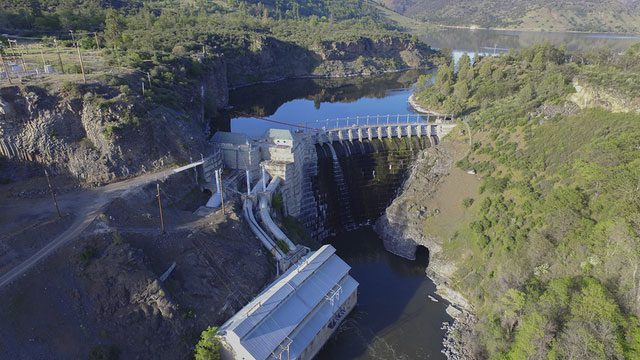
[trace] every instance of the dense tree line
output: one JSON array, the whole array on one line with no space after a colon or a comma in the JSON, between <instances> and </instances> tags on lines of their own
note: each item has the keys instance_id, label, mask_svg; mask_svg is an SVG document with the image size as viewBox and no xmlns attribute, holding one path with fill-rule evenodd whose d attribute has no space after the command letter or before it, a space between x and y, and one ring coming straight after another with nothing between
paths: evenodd
<instances>
[{"instance_id":1,"label":"dense tree line","mask_svg":"<svg viewBox=\"0 0 640 360\"><path fill-rule=\"evenodd\" d=\"M299 19L307 17L325 18L332 21L363 18L367 17L379 19L378 12L366 0L266 0L262 1L250 0L200 0L185 2L162 0L138 0L130 1L108 0L6 0L0 3L0 28L6 30L30 31L34 33L49 32L65 32L71 30L101 30L109 10L115 10L123 14L135 14L141 12L152 12L157 15L168 10L208 13L224 12L236 9L243 13L260 17L278 19Z\"/></svg>"},{"instance_id":2,"label":"dense tree line","mask_svg":"<svg viewBox=\"0 0 640 360\"><path fill-rule=\"evenodd\" d=\"M497 359L635 359L640 358L640 219L640 116L636 114L616 114L603 110L579 110L573 105L566 106L568 95L574 91L571 83L575 78L599 82L592 74L615 73L621 77L636 76L640 71L637 45L621 55L570 54L562 49L546 44L500 56L483 58L474 63L465 55L454 72L453 65L440 68L433 87L420 89L419 98L424 105L461 114L467 120L475 135L474 151L457 165L464 169L475 169L483 178L479 198L468 205L473 215L445 245L445 252L460 265L454 282L476 307L479 320L469 344L476 344L479 357ZM624 82L620 84L606 83L625 96L637 85Z\"/></svg>"}]
</instances>

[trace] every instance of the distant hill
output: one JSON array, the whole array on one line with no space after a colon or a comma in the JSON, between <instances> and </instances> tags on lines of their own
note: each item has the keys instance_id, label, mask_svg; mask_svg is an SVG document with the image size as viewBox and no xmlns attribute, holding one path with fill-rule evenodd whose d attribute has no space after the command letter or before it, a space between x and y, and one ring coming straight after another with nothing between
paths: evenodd
<instances>
[{"instance_id":1,"label":"distant hill","mask_svg":"<svg viewBox=\"0 0 640 360\"><path fill-rule=\"evenodd\" d=\"M492 28L506 28L551 31L633 32L640 33L640 0L455 0L376 0L380 4L401 14L419 19L444 25L459 26L474 26Z\"/></svg>"}]
</instances>

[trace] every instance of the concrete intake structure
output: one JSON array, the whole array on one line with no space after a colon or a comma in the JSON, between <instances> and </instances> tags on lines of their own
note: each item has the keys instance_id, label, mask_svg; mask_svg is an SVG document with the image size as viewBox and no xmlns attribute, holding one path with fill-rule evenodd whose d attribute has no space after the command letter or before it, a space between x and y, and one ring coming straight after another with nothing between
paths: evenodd
<instances>
[{"instance_id":1,"label":"concrete intake structure","mask_svg":"<svg viewBox=\"0 0 640 360\"><path fill-rule=\"evenodd\" d=\"M218 334L222 343L222 359L269 360L306 360L314 357L356 304L358 283L349 275L350 267L335 254L335 249L329 245L325 245L315 252L308 255L276 280L252 301L220 327Z\"/></svg>"}]
</instances>

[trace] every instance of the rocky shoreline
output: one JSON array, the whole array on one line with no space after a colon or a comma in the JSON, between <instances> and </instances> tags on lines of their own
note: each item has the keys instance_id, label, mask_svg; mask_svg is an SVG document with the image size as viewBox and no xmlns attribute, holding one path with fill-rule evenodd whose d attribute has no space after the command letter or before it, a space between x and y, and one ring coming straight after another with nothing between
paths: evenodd
<instances>
[{"instance_id":1,"label":"rocky shoreline","mask_svg":"<svg viewBox=\"0 0 640 360\"><path fill-rule=\"evenodd\" d=\"M439 113L426 108L420 105L417 101L415 97L415 94L413 94L409 97L408 101L411 106L415 111L419 113L426 114L441 116L445 116L445 114Z\"/></svg>"}]
</instances>

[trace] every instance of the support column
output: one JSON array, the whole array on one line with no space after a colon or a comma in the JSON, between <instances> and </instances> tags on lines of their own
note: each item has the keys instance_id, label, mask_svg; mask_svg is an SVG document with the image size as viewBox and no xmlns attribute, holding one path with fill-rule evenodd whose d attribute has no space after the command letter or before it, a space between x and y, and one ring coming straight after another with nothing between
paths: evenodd
<instances>
[{"instance_id":1,"label":"support column","mask_svg":"<svg viewBox=\"0 0 640 360\"><path fill-rule=\"evenodd\" d=\"M338 130L337 133L338 131L338 139L341 143L343 140L343 135L342 130Z\"/></svg>"},{"instance_id":2,"label":"support column","mask_svg":"<svg viewBox=\"0 0 640 360\"><path fill-rule=\"evenodd\" d=\"M250 196L251 194L251 178L250 171L248 168L246 171L246 175L247 191L247 195ZM217 177L216 178L217 180Z\"/></svg>"},{"instance_id":3,"label":"support column","mask_svg":"<svg viewBox=\"0 0 640 360\"><path fill-rule=\"evenodd\" d=\"M383 134L382 127L378 127L377 130L377 135L379 140L382 140L383 138Z\"/></svg>"},{"instance_id":4,"label":"support column","mask_svg":"<svg viewBox=\"0 0 640 360\"><path fill-rule=\"evenodd\" d=\"M416 127L416 132L418 137L421 138L422 134L422 125L418 124Z\"/></svg>"},{"instance_id":5,"label":"support column","mask_svg":"<svg viewBox=\"0 0 640 360\"><path fill-rule=\"evenodd\" d=\"M392 138L393 136L393 130L391 126L387 126L387 136L388 138Z\"/></svg>"},{"instance_id":6,"label":"support column","mask_svg":"<svg viewBox=\"0 0 640 360\"><path fill-rule=\"evenodd\" d=\"M353 142L353 132L351 128L349 128L347 132L349 141L352 142Z\"/></svg>"},{"instance_id":7,"label":"support column","mask_svg":"<svg viewBox=\"0 0 640 360\"><path fill-rule=\"evenodd\" d=\"M412 125L407 125L406 129L407 131L407 137L411 137L412 135Z\"/></svg>"},{"instance_id":8,"label":"support column","mask_svg":"<svg viewBox=\"0 0 640 360\"><path fill-rule=\"evenodd\" d=\"M402 138L402 127L403 126L400 125L396 126L397 138Z\"/></svg>"},{"instance_id":9,"label":"support column","mask_svg":"<svg viewBox=\"0 0 640 360\"><path fill-rule=\"evenodd\" d=\"M371 127L368 127L367 130L367 134L369 141L372 141L373 135L373 131Z\"/></svg>"},{"instance_id":10,"label":"support column","mask_svg":"<svg viewBox=\"0 0 640 360\"><path fill-rule=\"evenodd\" d=\"M361 127L360 126L357 130L357 133L359 141L362 142L363 140L363 131Z\"/></svg>"}]
</instances>

